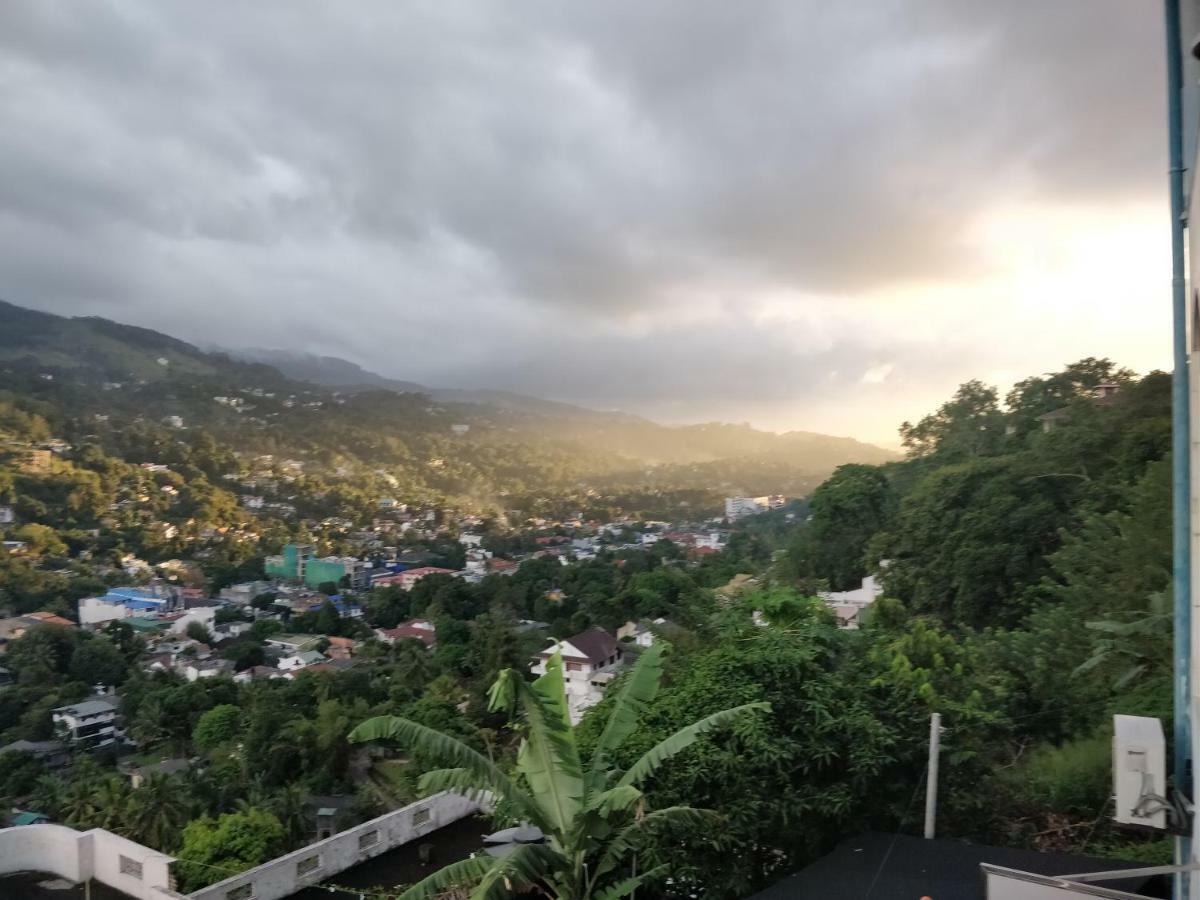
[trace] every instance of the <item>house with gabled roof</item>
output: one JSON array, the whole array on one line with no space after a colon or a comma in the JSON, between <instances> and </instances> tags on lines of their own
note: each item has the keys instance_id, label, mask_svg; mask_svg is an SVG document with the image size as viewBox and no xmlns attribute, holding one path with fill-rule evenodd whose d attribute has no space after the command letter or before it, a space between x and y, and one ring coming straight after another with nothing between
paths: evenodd
<instances>
[{"instance_id":1,"label":"house with gabled roof","mask_svg":"<svg viewBox=\"0 0 1200 900\"><path fill-rule=\"evenodd\" d=\"M387 629L379 628L375 630L375 635L382 642L389 645L393 645L402 640L409 639L419 640L431 649L436 643L436 628L431 621L423 619L413 619L402 623L393 628Z\"/></svg>"},{"instance_id":2,"label":"house with gabled roof","mask_svg":"<svg viewBox=\"0 0 1200 900\"><path fill-rule=\"evenodd\" d=\"M580 721L585 710L600 702L605 688L616 676L623 663L624 652L615 638L600 628L592 628L564 640L555 642L537 655L531 667L531 672L536 675L544 674L548 662L557 654L561 655L570 716L573 724Z\"/></svg>"}]
</instances>

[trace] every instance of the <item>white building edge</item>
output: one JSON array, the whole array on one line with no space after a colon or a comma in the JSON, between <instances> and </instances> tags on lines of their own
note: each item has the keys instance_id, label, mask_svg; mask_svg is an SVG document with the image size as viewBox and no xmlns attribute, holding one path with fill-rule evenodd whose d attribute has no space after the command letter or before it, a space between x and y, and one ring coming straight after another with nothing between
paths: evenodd
<instances>
[{"instance_id":1,"label":"white building edge","mask_svg":"<svg viewBox=\"0 0 1200 900\"><path fill-rule=\"evenodd\" d=\"M27 825L0 829L0 877L17 872L41 872L75 883L98 882L140 900L281 900L306 887L316 885L348 869L486 808L486 802L444 791L388 813L186 895L174 890L171 867L176 859L100 828L82 832L57 824Z\"/></svg>"}]
</instances>

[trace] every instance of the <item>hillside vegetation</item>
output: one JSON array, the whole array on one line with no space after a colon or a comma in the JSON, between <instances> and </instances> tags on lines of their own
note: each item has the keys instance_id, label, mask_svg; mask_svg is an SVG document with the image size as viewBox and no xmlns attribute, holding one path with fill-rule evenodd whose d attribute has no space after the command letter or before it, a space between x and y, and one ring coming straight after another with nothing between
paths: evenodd
<instances>
[{"instance_id":1,"label":"hillside vegetation","mask_svg":"<svg viewBox=\"0 0 1200 900\"><path fill-rule=\"evenodd\" d=\"M776 493L803 495L842 462L881 462L895 457L888 451L850 439L807 433L777 435L742 426L712 424L670 428L623 413L606 413L496 391L415 391L418 385L381 378L342 361L333 369L352 384L333 386L292 379L271 366L206 352L156 332L93 318L64 318L0 303L0 373L9 400L42 414L56 434L74 443L88 438L110 448L131 425L151 431L170 415L182 418L188 434L203 431L229 450L245 454L272 454L299 460L318 472L354 472L354 484L372 496L398 492L404 499L468 509L546 511L558 501L576 505L605 498L617 506L633 501L633 511L661 515L679 507L717 514L724 495ZM317 375L300 365L299 374Z\"/></svg>"}]
</instances>

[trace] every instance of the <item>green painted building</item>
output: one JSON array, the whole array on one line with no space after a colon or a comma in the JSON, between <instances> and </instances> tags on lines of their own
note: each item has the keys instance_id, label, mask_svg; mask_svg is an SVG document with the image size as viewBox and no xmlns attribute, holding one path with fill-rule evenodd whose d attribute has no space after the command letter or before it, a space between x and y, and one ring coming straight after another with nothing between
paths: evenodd
<instances>
[{"instance_id":1,"label":"green painted building","mask_svg":"<svg viewBox=\"0 0 1200 900\"><path fill-rule=\"evenodd\" d=\"M348 557L334 557L318 558L314 556L314 548L310 545L286 544L281 555L267 557L264 563L264 571L270 577L302 582L307 586L315 589L326 583L332 583L340 588L343 577L350 576L355 588L361 588L359 573L366 571L366 564L360 560Z\"/></svg>"},{"instance_id":2,"label":"green painted building","mask_svg":"<svg viewBox=\"0 0 1200 900\"><path fill-rule=\"evenodd\" d=\"M315 558L309 560L306 566L304 577L305 584L314 589L327 582L340 587L342 578L353 573L356 560L333 557L319 559Z\"/></svg>"},{"instance_id":3,"label":"green painted building","mask_svg":"<svg viewBox=\"0 0 1200 900\"><path fill-rule=\"evenodd\" d=\"M267 557L264 562L264 570L269 577L273 577L294 580L304 580L308 563L313 558L314 548L310 545L289 544L285 545L281 555Z\"/></svg>"}]
</instances>

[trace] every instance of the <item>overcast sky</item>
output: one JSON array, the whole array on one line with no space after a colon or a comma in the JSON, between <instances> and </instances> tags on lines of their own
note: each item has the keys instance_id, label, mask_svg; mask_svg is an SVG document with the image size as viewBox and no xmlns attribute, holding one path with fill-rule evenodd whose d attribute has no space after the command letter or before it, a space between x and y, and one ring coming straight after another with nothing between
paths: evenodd
<instances>
[{"instance_id":1,"label":"overcast sky","mask_svg":"<svg viewBox=\"0 0 1200 900\"><path fill-rule=\"evenodd\" d=\"M1089 355L1107 355L1141 371L1169 365L1169 282L1161 10L1138 0L873 0L869 3L697 0L340 2L196 0L0 1L0 298L61 314L99 315L225 346L279 347L344 357L387 375L442 386L506 388L674 421L724 420L838 433L894 444L898 422L925 413L971 376L1002 384Z\"/></svg>"}]
</instances>

